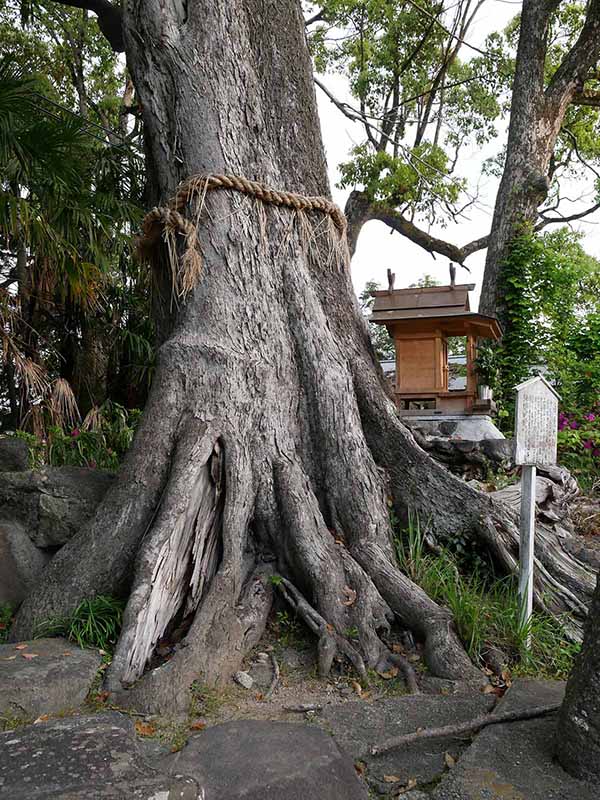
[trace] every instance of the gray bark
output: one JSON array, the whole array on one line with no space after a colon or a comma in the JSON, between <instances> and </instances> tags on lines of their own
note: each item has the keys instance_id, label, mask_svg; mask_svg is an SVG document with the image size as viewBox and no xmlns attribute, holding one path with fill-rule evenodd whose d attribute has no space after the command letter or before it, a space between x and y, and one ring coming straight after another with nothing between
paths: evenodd
<instances>
[{"instance_id":1,"label":"gray bark","mask_svg":"<svg viewBox=\"0 0 600 800\"><path fill-rule=\"evenodd\" d=\"M226 680L261 634L272 598L268 576L275 571L289 580L291 599L317 627L320 670L326 672L336 654L350 659L360 673L379 663L385 648L381 638L394 616L424 639L426 658L434 674L455 678L478 674L459 642L449 610L441 608L395 567L387 503L391 494L401 514L412 507L443 536L464 529L486 537L511 562L519 532L512 513L466 486L430 459L401 422L386 391L352 287L346 259L321 236L323 217L267 207L232 191L212 191L198 223L204 267L198 286L180 309L166 292L157 373L143 421L116 486L108 493L93 522L64 547L48 569L40 587L22 606L12 636L26 638L40 620L69 612L82 597L131 589L122 636L107 682L121 703L163 710L182 709L192 680ZM128 64L142 107L155 199L165 202L181 180L194 173L236 173L284 189L309 194L329 193L301 9L297 0L234 0L228 3L198 2L186 8L157 0L127 0L123 11ZM182 647L159 669L146 668L157 639L185 612L194 616ZM350 628L359 631L350 643L345 636ZM187 214L194 220L197 210L193 200ZM357 594L348 604L346 587Z\"/></svg>"}]
</instances>

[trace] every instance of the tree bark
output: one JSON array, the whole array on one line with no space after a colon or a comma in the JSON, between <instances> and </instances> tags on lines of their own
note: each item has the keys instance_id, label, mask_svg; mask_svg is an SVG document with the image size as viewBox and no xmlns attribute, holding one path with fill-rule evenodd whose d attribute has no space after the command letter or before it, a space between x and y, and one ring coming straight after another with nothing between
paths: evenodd
<instances>
[{"instance_id":1,"label":"tree bark","mask_svg":"<svg viewBox=\"0 0 600 800\"><path fill-rule=\"evenodd\" d=\"M68 613L84 597L121 591L129 594L123 629L106 683L123 704L171 712L185 709L193 680L226 680L262 634L271 599L270 574L284 575L294 604L310 619L319 639L319 667L326 674L335 658L347 658L361 674L378 663L386 649L383 639L394 616L424 640L426 661L435 674L458 679L479 674L464 652L448 610L438 606L396 567L387 505L390 494L403 517L410 507L442 537L463 530L486 538L504 565L513 570L519 530L513 513L458 480L426 455L400 420L386 390L350 281L347 256L324 232L331 221L321 213L275 208L231 190L212 190L205 197L191 196L184 216L197 222L204 265L197 286L184 303L172 292L168 248L159 247L156 279L163 287L163 334L155 380L140 429L113 490L108 492L94 520L60 551L19 613L11 636L25 639L43 619ZM185 9L174 0L128 0L124 7L124 33L129 67L143 111L148 159L155 199L164 204L180 181L195 173L234 173L289 191L321 195L329 192L301 8L297 0L232 0L228 3L198 2ZM190 629L172 659L156 667L156 644L171 628L185 624ZM550 553L536 589L539 600L549 585L562 586ZM584 605L586 586L556 594L559 606Z\"/></svg>"},{"instance_id":2,"label":"tree bark","mask_svg":"<svg viewBox=\"0 0 600 800\"><path fill-rule=\"evenodd\" d=\"M558 759L564 768L570 773L579 778L596 782L600 781L600 576L599 576L586 624L582 650L568 681L565 698L559 716L556 742Z\"/></svg>"}]
</instances>

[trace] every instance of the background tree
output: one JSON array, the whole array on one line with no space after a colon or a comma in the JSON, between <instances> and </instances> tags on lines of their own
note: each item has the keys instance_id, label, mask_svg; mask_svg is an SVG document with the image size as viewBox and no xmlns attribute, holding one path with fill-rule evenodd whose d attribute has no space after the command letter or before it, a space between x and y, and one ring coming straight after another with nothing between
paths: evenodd
<instances>
[{"instance_id":1,"label":"background tree","mask_svg":"<svg viewBox=\"0 0 600 800\"><path fill-rule=\"evenodd\" d=\"M524 223L539 229L551 223L579 219L600 208L597 202L575 213L565 212L561 182L575 178L596 184L598 172L598 122L595 67L599 50L596 5L525 0L522 16L516 17L504 33L492 33L481 47L473 46L471 30L483 2L429 3L423 0L403 4L394 0L334 0L320 4L321 12L313 15L308 26L318 71L340 71L347 76L354 103L340 102L320 79L317 83L341 112L364 127L364 141L354 149L351 160L341 165L342 186L353 187L346 206L352 249L364 222L376 218L432 254L440 253L461 264L473 253L489 246L481 303L483 313L499 314L506 328L507 324L498 277L510 243ZM508 147L484 168L502 178L491 231L461 247L430 234L430 224L457 225L477 200L477 191L461 178L462 155L470 144L481 147L497 138L497 128L508 111L512 111Z\"/></svg>"},{"instance_id":2,"label":"background tree","mask_svg":"<svg viewBox=\"0 0 600 800\"><path fill-rule=\"evenodd\" d=\"M131 259L131 235L138 220L142 178L140 154L135 149L140 134L139 123L127 126L133 108L132 86L113 51L86 11L67 9L52 3L34 5L35 26L21 23L19 6L7 1L0 8L1 51L4 55L0 86L4 100L1 111L4 135L0 171L2 182L0 218L3 253L2 282L4 310L11 318L3 330L16 346L6 356L0 374L0 390L11 413L3 419L4 426L37 428L29 412L40 412L40 384L28 392L18 365L45 372L46 398L51 404L51 388L57 379L83 414L108 398L138 406L144 399L153 358L153 332L148 312L151 288L147 273Z\"/></svg>"},{"instance_id":3,"label":"background tree","mask_svg":"<svg viewBox=\"0 0 600 800\"><path fill-rule=\"evenodd\" d=\"M402 519L410 507L441 540L459 529L487 544L502 569L513 571L519 533L514 513L450 475L418 448L386 394L351 284L340 215L324 201L305 198L329 193L301 7L296 0L196 2L183 17L180 3L128 0L123 6L123 28L128 64L143 113L151 202L164 205L145 222L146 241L157 284L164 287L161 327L164 337L145 414L120 476L90 523L55 556L38 587L20 609L12 636L27 637L43 619L64 615L84 597L121 591L129 596L123 629L107 682L126 704L173 709L188 705L190 684L201 672L205 681L227 677L262 633L274 583L319 637L319 667L326 674L336 656L349 659L361 675L386 655L385 632L394 617L422 638L426 660L434 674L454 676L477 674L462 648L448 611L438 606L395 565L388 502ZM543 605L547 578L553 586L552 609L573 609L573 633L592 591L592 575L567 552L550 530L542 529L544 570L539 570L535 597ZM183 622L185 645L159 669L152 669L158 638ZM245 181L200 178L184 183L170 207L163 204L190 175L236 174L301 194L288 199Z\"/></svg>"}]
</instances>

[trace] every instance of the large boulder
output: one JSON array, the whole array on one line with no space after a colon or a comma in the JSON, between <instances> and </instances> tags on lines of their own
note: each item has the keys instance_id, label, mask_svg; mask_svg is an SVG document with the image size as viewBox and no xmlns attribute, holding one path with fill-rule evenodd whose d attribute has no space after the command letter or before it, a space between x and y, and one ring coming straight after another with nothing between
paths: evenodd
<instances>
[{"instance_id":1,"label":"large boulder","mask_svg":"<svg viewBox=\"0 0 600 800\"><path fill-rule=\"evenodd\" d=\"M9 520L0 520L0 603L6 603L15 607L21 603L34 587L41 573L51 556L37 548L32 542L23 526L16 522Z\"/></svg>"},{"instance_id":2,"label":"large boulder","mask_svg":"<svg viewBox=\"0 0 600 800\"><path fill-rule=\"evenodd\" d=\"M23 471L29 469L29 451L25 442L15 437L2 436L0 439L0 472L8 472Z\"/></svg>"},{"instance_id":3,"label":"large boulder","mask_svg":"<svg viewBox=\"0 0 600 800\"><path fill-rule=\"evenodd\" d=\"M12 472L4 473L0 482L0 514L5 518L11 518L21 523L36 546L43 548L56 548L67 542L93 514L115 478L112 474L96 470L76 467L46 467L38 471Z\"/></svg>"},{"instance_id":4,"label":"large boulder","mask_svg":"<svg viewBox=\"0 0 600 800\"><path fill-rule=\"evenodd\" d=\"M103 659L96 650L82 649L65 639L53 638L0 645L0 714L23 720L33 719L45 714L50 714L79 708L83 704Z\"/></svg>"}]
</instances>

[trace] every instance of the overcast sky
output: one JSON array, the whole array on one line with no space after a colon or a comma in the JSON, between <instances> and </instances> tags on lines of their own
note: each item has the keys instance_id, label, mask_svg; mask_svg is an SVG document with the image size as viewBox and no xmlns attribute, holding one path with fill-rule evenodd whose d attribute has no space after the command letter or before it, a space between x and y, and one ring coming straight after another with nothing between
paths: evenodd
<instances>
[{"instance_id":1,"label":"overcast sky","mask_svg":"<svg viewBox=\"0 0 600 800\"><path fill-rule=\"evenodd\" d=\"M371 221L365 225L360 235L356 252L352 262L352 275L355 289L359 294L367 280L376 280L383 286L387 285L386 271L390 266L396 274L396 287L401 288L415 282L423 274L428 273L443 283L448 281L448 260L439 254L435 258L397 233L390 234L390 229L381 222ZM479 206L469 211L468 218L459 224L451 223L446 227L434 226L428 230L440 237L460 246L488 232L490 227L498 181L481 174L482 161L500 151L506 138L506 124L501 127L499 137L482 151L478 148L463 149L458 172L469 180L471 189L479 185ZM316 87L325 146L334 198L343 209L349 190L339 190L336 185L339 179L338 164L348 159L349 149L363 141L363 127L344 117L326 97L320 89ZM480 47L488 34L494 30L501 30L519 10L520 3L512 0L486 0L466 40ZM472 299L472 308L475 309L483 274L485 251L470 256L466 263L472 273L458 269L457 280L476 283L477 287ZM585 222L577 223L575 227L585 233L585 247L589 253L600 258L600 216L597 212ZM339 99L351 101L346 82L342 76L328 74L320 78ZM576 197L581 194L580 186L573 186L573 192L566 192ZM582 209L580 204L572 207L565 206L564 213ZM464 47L460 56L468 59L468 52Z\"/></svg>"}]
</instances>

